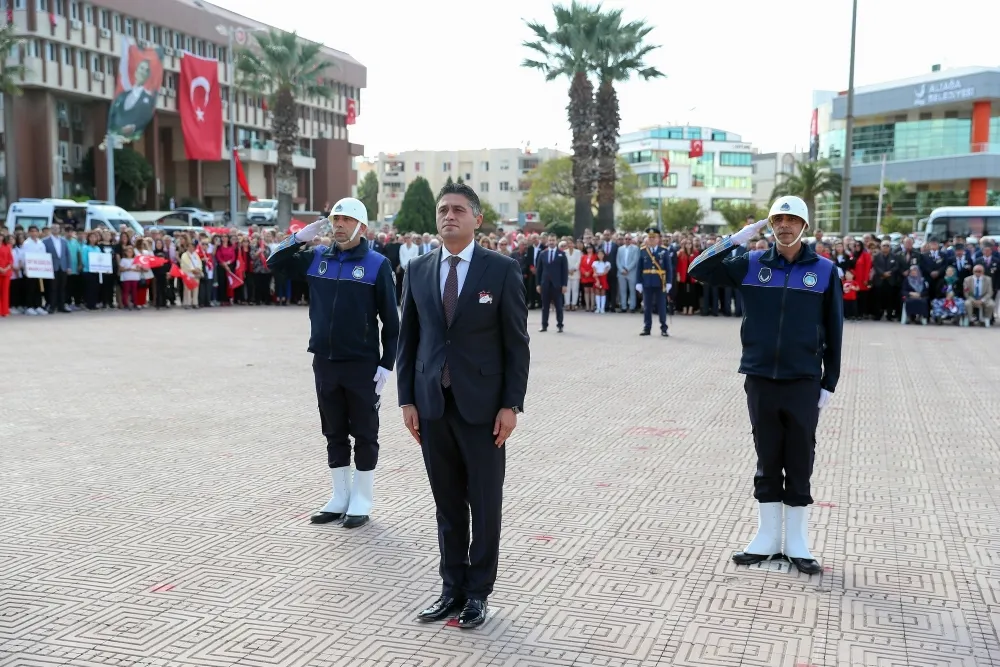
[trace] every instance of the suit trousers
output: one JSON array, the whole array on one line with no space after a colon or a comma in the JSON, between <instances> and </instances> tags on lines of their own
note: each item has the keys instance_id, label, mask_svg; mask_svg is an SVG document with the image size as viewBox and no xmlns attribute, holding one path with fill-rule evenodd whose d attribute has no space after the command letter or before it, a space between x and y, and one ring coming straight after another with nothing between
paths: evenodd
<instances>
[{"instance_id":1,"label":"suit trousers","mask_svg":"<svg viewBox=\"0 0 1000 667\"><path fill-rule=\"evenodd\" d=\"M618 283L618 292L619 304L622 309L635 310L637 295L636 291L637 281L637 272L633 269L627 276L623 276L619 273L617 277Z\"/></svg>"},{"instance_id":2,"label":"suit trousers","mask_svg":"<svg viewBox=\"0 0 1000 667\"><path fill-rule=\"evenodd\" d=\"M820 384L818 380L772 380L764 377L748 375L744 384L757 456L757 464L754 480L754 498L761 503L781 502L789 506L806 506L812 504L810 481L815 457L816 430L819 417Z\"/></svg>"},{"instance_id":3,"label":"suit trousers","mask_svg":"<svg viewBox=\"0 0 1000 667\"><path fill-rule=\"evenodd\" d=\"M450 389L444 389L445 407L442 419L420 421L421 448L436 508L440 557L439 571L443 581L442 594L449 597L486 599L493 591L498 569L502 511L502 493L505 474L506 446L496 447L492 423L473 425L462 419ZM470 537L470 508L471 512L471 542Z\"/></svg>"},{"instance_id":4,"label":"suit trousers","mask_svg":"<svg viewBox=\"0 0 1000 667\"><path fill-rule=\"evenodd\" d=\"M557 326L562 327L564 318L564 303L562 291L560 286L552 285L547 283L542 285L541 304L542 311L541 318L542 328L548 327L550 306L555 305Z\"/></svg>"},{"instance_id":5,"label":"suit trousers","mask_svg":"<svg viewBox=\"0 0 1000 667\"><path fill-rule=\"evenodd\" d=\"M652 326L652 309L657 308L661 331L668 331L667 318L667 308L666 293L660 289L648 289L644 288L643 295L643 327L645 331L650 331Z\"/></svg>"},{"instance_id":6,"label":"suit trousers","mask_svg":"<svg viewBox=\"0 0 1000 667\"><path fill-rule=\"evenodd\" d=\"M90 272L82 274L84 282L84 290L85 296L84 298L86 306L89 310L95 310L100 296L100 274Z\"/></svg>"},{"instance_id":7,"label":"suit trousers","mask_svg":"<svg viewBox=\"0 0 1000 667\"><path fill-rule=\"evenodd\" d=\"M25 290L25 307L29 309L37 309L41 307L42 300L41 297L41 279L25 277L21 279L25 282L24 288Z\"/></svg>"},{"instance_id":8,"label":"suit trousers","mask_svg":"<svg viewBox=\"0 0 1000 667\"><path fill-rule=\"evenodd\" d=\"M60 311L65 307L66 301L66 287L67 275L65 271L54 271L54 277L45 281L45 295L47 308L52 312L56 312Z\"/></svg>"},{"instance_id":9,"label":"suit trousers","mask_svg":"<svg viewBox=\"0 0 1000 667\"><path fill-rule=\"evenodd\" d=\"M332 361L314 354L313 367L322 431L327 440L327 459L329 468L347 467L351 464L352 445L350 437L354 438L354 460L356 471L373 471L377 464L379 448L378 439L380 398L375 392L374 378L379 362L355 361Z\"/></svg>"}]
</instances>

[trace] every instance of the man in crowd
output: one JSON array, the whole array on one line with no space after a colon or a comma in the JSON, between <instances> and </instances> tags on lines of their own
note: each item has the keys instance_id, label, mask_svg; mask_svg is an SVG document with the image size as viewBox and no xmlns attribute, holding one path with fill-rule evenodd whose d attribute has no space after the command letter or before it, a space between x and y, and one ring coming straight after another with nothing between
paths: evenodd
<instances>
[{"instance_id":1,"label":"man in crowd","mask_svg":"<svg viewBox=\"0 0 1000 667\"><path fill-rule=\"evenodd\" d=\"M565 253L557 248L557 235L549 234L547 238L547 248L539 254L536 267L538 283L537 291L541 296L541 327L540 332L546 332L548 328L550 307L554 305L556 310L557 332L562 333L564 329L563 319L564 313L564 299L568 286L568 261Z\"/></svg>"},{"instance_id":2,"label":"man in crowd","mask_svg":"<svg viewBox=\"0 0 1000 667\"><path fill-rule=\"evenodd\" d=\"M657 309L662 337L668 337L667 312L667 295L671 288L671 278L673 274L673 267L666 249L660 246L661 233L658 227L652 226L647 229L647 241L640 254L638 268L639 282L636 289L643 295L643 327L640 336L651 336L652 318L652 309Z\"/></svg>"},{"instance_id":3,"label":"man in crowd","mask_svg":"<svg viewBox=\"0 0 1000 667\"><path fill-rule=\"evenodd\" d=\"M292 278L308 281L311 334L308 350L313 353L313 366L322 430L327 440L327 460L332 476L332 495L327 504L311 517L311 523L322 524L342 520L345 528L356 528L368 522L373 502L374 473L377 463L380 395L393 367L399 332L399 320L390 261L370 248L364 234L368 221L365 205L354 197L337 201L329 219L333 226L334 246L307 246L329 221L325 218L313 222L281 243L267 261L268 268ZM351 436L354 440L354 474L351 469ZM381 321L381 350L378 323Z\"/></svg>"},{"instance_id":4,"label":"man in crowd","mask_svg":"<svg viewBox=\"0 0 1000 667\"><path fill-rule=\"evenodd\" d=\"M516 426L525 401L530 357L527 330L527 310L520 267L515 260L485 249L475 242L475 232L483 222L481 200L467 184L446 184L437 198L437 226L444 246L411 262L405 276L398 358L398 395L405 426L420 445L436 507L442 584L441 595L417 617L426 622L441 620L459 611L458 627L474 628L486 621L487 601L497 578L507 440Z\"/></svg>"},{"instance_id":5,"label":"man in crowd","mask_svg":"<svg viewBox=\"0 0 1000 667\"><path fill-rule=\"evenodd\" d=\"M640 250L633 242L632 234L625 234L624 245L619 247L616 254L618 273L618 283L619 289L618 294L619 310L631 313L635 311L637 299L637 272L639 260Z\"/></svg>"}]
</instances>

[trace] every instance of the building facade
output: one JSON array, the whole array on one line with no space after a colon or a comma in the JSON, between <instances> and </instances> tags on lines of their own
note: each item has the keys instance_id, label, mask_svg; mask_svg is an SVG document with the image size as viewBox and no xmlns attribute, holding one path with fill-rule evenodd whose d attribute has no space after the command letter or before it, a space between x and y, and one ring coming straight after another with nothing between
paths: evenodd
<instances>
[{"instance_id":1,"label":"building facade","mask_svg":"<svg viewBox=\"0 0 1000 667\"><path fill-rule=\"evenodd\" d=\"M751 180L752 196L753 201L760 207L765 208L769 206L774 189L785 180L785 174L795 173L796 162L808 160L808 153L786 152L759 153L753 152L751 162L752 176Z\"/></svg>"},{"instance_id":2,"label":"building facade","mask_svg":"<svg viewBox=\"0 0 1000 667\"><path fill-rule=\"evenodd\" d=\"M677 199L696 199L706 214L701 225L712 228L724 226L726 222L718 210L718 206L727 200L745 204L752 201L752 148L739 135L715 128L684 126L659 126L621 135L619 152L638 175L641 195L649 207L654 219L661 203ZM688 157L697 142L701 142L702 156ZM669 160L669 174L664 178L664 159Z\"/></svg>"},{"instance_id":3,"label":"building facade","mask_svg":"<svg viewBox=\"0 0 1000 667\"><path fill-rule=\"evenodd\" d=\"M855 89L855 99L851 181L852 189L850 218L852 230L875 230L879 184L885 160L885 183L905 183L905 192L892 202L892 215L916 222L941 205L1000 205L1000 68L970 67L931 72L921 76ZM845 151L846 93L840 93L818 108L819 155L829 160L834 170L842 173ZM834 198L829 198L817 207L817 218L827 229L839 229L840 205Z\"/></svg>"},{"instance_id":4,"label":"building facade","mask_svg":"<svg viewBox=\"0 0 1000 667\"><path fill-rule=\"evenodd\" d=\"M201 0L98 0L94 3L77 0L5 0L13 4L12 19L25 42L12 57L24 65L23 95L12 98L3 115L3 161L8 192L15 197L68 197L84 194L80 169L89 150L94 147L93 178L98 199L108 197L104 151L96 149L104 140L110 103L115 91L122 40L130 40L140 46L163 46L163 84L157 100L157 110L141 139L131 145L152 165L154 176L139 207L151 210L163 209L171 197L178 203L189 200L210 209L228 209L229 175L228 132L219 161L186 160L177 106L179 66L183 52L218 60L224 122L235 119L237 144L252 194L261 198L276 197L275 177L277 154L270 135L270 115L261 99L234 90L232 109L226 102L231 81L226 63L229 28L245 36L269 27ZM353 100L356 114L361 110L360 90L366 86L366 68L346 53L323 47L322 55L333 65L328 71L331 99L298 99L300 142L294 161L297 177L294 208L318 211L324 204L350 194L356 178L352 158L363 153L362 146L350 143L347 124L347 100ZM241 210L247 204L241 193Z\"/></svg>"},{"instance_id":5,"label":"building facade","mask_svg":"<svg viewBox=\"0 0 1000 667\"><path fill-rule=\"evenodd\" d=\"M449 177L455 182L460 179L475 189L482 200L488 201L498 213L502 221L509 222L518 220L521 209L521 200L530 188L526 176L543 162L567 155L554 149L525 150L518 148L446 151L409 151L398 153L379 153L374 163L379 182L379 220L391 221L399 211L408 185L419 176L425 178L435 194L444 185Z\"/></svg>"}]
</instances>

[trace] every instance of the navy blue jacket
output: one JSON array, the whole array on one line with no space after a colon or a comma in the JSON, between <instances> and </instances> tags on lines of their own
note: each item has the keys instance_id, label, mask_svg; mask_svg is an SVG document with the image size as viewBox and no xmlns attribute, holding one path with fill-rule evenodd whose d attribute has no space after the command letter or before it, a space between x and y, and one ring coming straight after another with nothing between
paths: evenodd
<instances>
[{"instance_id":1,"label":"navy blue jacket","mask_svg":"<svg viewBox=\"0 0 1000 667\"><path fill-rule=\"evenodd\" d=\"M323 246L305 247L291 235L267 259L267 267L292 279L306 279L310 290L309 302L311 330L308 351L334 361L369 361L389 370L393 369L399 334L399 321L392 268L387 258L369 248L367 240L363 238L358 246L343 252L336 248ZM379 319L383 325L379 337Z\"/></svg>"},{"instance_id":2,"label":"navy blue jacket","mask_svg":"<svg viewBox=\"0 0 1000 667\"><path fill-rule=\"evenodd\" d=\"M755 250L735 257L722 253L709 258L689 271L699 281L740 289L743 298L744 314L741 328L742 356L739 373L775 379L818 379L823 389L833 393L839 380L843 329L843 296L841 280L833 262L818 255L804 243L794 263L789 263L772 248L766 251Z\"/></svg>"},{"instance_id":3,"label":"navy blue jacket","mask_svg":"<svg viewBox=\"0 0 1000 667\"><path fill-rule=\"evenodd\" d=\"M638 283L642 285L644 290L665 290L667 285L673 283L674 271L670 253L665 247L659 246L654 250L644 245L639 251L638 269Z\"/></svg>"},{"instance_id":4,"label":"navy blue jacket","mask_svg":"<svg viewBox=\"0 0 1000 667\"><path fill-rule=\"evenodd\" d=\"M550 249L546 248L540 252L536 261L536 279L539 286L548 285L552 287L560 288L568 286L568 261L564 252L554 248L555 256L553 261L549 262Z\"/></svg>"}]
</instances>

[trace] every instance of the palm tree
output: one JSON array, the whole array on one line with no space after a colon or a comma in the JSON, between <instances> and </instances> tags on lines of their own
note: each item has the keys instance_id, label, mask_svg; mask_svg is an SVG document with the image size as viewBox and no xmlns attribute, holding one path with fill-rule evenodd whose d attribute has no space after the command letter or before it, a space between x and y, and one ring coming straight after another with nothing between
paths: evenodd
<instances>
[{"instance_id":1,"label":"palm tree","mask_svg":"<svg viewBox=\"0 0 1000 667\"><path fill-rule=\"evenodd\" d=\"M8 62L11 53L18 47L24 43L24 39L16 34L17 28L12 22L0 28L0 64L0 94L2 98L4 113L4 136L6 148L6 173L8 177L3 184L3 191L8 203L14 199L16 184L15 148L16 138L12 130L14 126L13 109L11 98L22 94L21 83L25 73L25 68L23 64L19 63L12 64Z\"/></svg>"},{"instance_id":2,"label":"palm tree","mask_svg":"<svg viewBox=\"0 0 1000 667\"><path fill-rule=\"evenodd\" d=\"M799 197L805 202L812 226L816 228L815 218L816 198L828 195L840 196L842 179L840 175L832 172L827 161L821 160L816 162L800 161L795 162L793 172L783 172L778 175L784 179L772 190L771 199L772 203L777 197L790 195Z\"/></svg>"},{"instance_id":3,"label":"palm tree","mask_svg":"<svg viewBox=\"0 0 1000 667\"><path fill-rule=\"evenodd\" d=\"M660 70L645 65L644 58L659 46L645 44L644 39L653 28L641 20L622 25L622 10L613 10L602 16L597 39L597 48L592 66L600 84L596 100L595 119L597 142L598 186L598 229L615 230L615 192L616 166L620 125L619 104L614 83L628 81L634 74L646 80L665 76Z\"/></svg>"},{"instance_id":4,"label":"palm tree","mask_svg":"<svg viewBox=\"0 0 1000 667\"><path fill-rule=\"evenodd\" d=\"M885 216L888 217L892 215L894 205L904 197L907 193L907 183L904 181L885 183L883 190L883 198L885 206Z\"/></svg>"},{"instance_id":5,"label":"palm tree","mask_svg":"<svg viewBox=\"0 0 1000 667\"><path fill-rule=\"evenodd\" d=\"M320 44L300 40L295 32L289 33L271 29L266 33L255 33L256 49L239 49L235 56L235 67L237 75L237 86L250 94L265 97L272 114L272 132L277 152L276 184L278 195L278 223L287 227L291 219L292 201L296 186L293 156L298 148L299 138L297 100L309 98L330 98L331 88L322 82L327 68L335 66L323 58Z\"/></svg>"},{"instance_id":6,"label":"palm tree","mask_svg":"<svg viewBox=\"0 0 1000 667\"><path fill-rule=\"evenodd\" d=\"M535 36L535 41L526 41L523 45L534 52L535 59L525 59L521 66L541 71L548 82L564 76L571 80L567 113L572 135L573 157L573 186L575 203L574 228L576 236L582 236L585 229L592 226L591 196L593 191L594 87L588 76L596 53L597 32L601 17L600 5L590 6L572 0L570 7L554 3L553 8L557 26L552 32L539 22L525 22Z\"/></svg>"}]
</instances>

